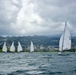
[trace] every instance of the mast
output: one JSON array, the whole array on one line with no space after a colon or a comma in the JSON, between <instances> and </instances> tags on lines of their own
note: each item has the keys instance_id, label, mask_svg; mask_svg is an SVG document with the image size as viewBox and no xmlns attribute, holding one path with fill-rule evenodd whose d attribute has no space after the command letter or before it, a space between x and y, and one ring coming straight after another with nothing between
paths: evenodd
<instances>
[{"instance_id":1,"label":"mast","mask_svg":"<svg viewBox=\"0 0 76 75\"><path fill-rule=\"evenodd\" d=\"M62 52L63 50L64 42L65 34L66 26L67 24L65 20L65 26L64 30L63 35L62 47Z\"/></svg>"},{"instance_id":2,"label":"mast","mask_svg":"<svg viewBox=\"0 0 76 75\"><path fill-rule=\"evenodd\" d=\"M64 51L62 50L67 50L71 49L71 37L69 29L65 21L65 25L63 33L60 38L59 45L59 49L60 53Z\"/></svg>"}]
</instances>

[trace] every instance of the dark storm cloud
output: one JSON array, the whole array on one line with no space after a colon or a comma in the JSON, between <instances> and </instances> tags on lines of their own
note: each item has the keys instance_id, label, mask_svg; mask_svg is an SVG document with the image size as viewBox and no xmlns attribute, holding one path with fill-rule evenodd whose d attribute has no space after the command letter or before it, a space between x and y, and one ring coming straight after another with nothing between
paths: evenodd
<instances>
[{"instance_id":1,"label":"dark storm cloud","mask_svg":"<svg viewBox=\"0 0 76 75\"><path fill-rule=\"evenodd\" d=\"M19 2L18 4L11 1L14 1L12 0L0 0L0 34L3 35L10 35L14 34L13 31L12 27L11 29L11 24L14 23L15 23L17 15L17 14L20 9Z\"/></svg>"},{"instance_id":2,"label":"dark storm cloud","mask_svg":"<svg viewBox=\"0 0 76 75\"><path fill-rule=\"evenodd\" d=\"M48 20L50 19L56 23L58 23L58 22L64 22L64 21L67 21L68 23L70 23L70 28L72 30L73 27L75 29L76 26L76 10L75 10L76 9L76 0L45 0L43 1L43 0L40 0L38 2L36 2L37 3L38 8L36 8L36 11L37 9L39 10L37 11L39 15L42 17L43 19L49 23ZM53 26L58 26L57 24ZM51 26L51 23L48 25ZM60 24L59 25L60 26ZM46 25L46 26L48 26ZM37 1L37 0L36 0ZM38 11L39 11L39 12ZM71 28L72 27L72 28Z\"/></svg>"},{"instance_id":3,"label":"dark storm cloud","mask_svg":"<svg viewBox=\"0 0 76 75\"><path fill-rule=\"evenodd\" d=\"M74 32L75 34L76 26L76 0L0 0L0 34L3 35L34 35L41 34L45 35L50 34L48 35L62 33L64 26L64 21L67 21L69 27L73 34ZM34 30L35 29L37 30Z\"/></svg>"}]
</instances>

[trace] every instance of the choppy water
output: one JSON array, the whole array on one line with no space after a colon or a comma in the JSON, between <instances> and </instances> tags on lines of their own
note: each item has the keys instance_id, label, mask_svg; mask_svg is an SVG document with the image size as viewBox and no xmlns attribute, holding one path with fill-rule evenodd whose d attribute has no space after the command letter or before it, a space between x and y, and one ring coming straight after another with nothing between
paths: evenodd
<instances>
[{"instance_id":1,"label":"choppy water","mask_svg":"<svg viewBox=\"0 0 76 75\"><path fill-rule=\"evenodd\" d=\"M76 75L76 53L69 53L69 55L65 56L59 56L58 53L52 52L53 53L49 52L40 52L42 53L38 52L37 53L35 52L32 53L26 52L22 53L0 53L0 75Z\"/></svg>"}]
</instances>

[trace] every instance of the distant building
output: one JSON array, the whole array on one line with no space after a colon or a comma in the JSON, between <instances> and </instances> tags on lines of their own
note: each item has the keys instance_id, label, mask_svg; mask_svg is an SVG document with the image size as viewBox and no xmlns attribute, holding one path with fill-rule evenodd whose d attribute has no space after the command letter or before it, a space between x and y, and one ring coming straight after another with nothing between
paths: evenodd
<instances>
[{"instance_id":1,"label":"distant building","mask_svg":"<svg viewBox=\"0 0 76 75\"><path fill-rule=\"evenodd\" d=\"M54 48L54 50L59 50L59 48Z\"/></svg>"},{"instance_id":2,"label":"distant building","mask_svg":"<svg viewBox=\"0 0 76 75\"><path fill-rule=\"evenodd\" d=\"M42 45L41 44L40 49L44 49L44 46Z\"/></svg>"},{"instance_id":3,"label":"distant building","mask_svg":"<svg viewBox=\"0 0 76 75\"><path fill-rule=\"evenodd\" d=\"M54 46L48 46L47 49L49 50L54 49Z\"/></svg>"},{"instance_id":4,"label":"distant building","mask_svg":"<svg viewBox=\"0 0 76 75\"><path fill-rule=\"evenodd\" d=\"M50 50L51 48L51 46L48 46L47 49Z\"/></svg>"}]
</instances>

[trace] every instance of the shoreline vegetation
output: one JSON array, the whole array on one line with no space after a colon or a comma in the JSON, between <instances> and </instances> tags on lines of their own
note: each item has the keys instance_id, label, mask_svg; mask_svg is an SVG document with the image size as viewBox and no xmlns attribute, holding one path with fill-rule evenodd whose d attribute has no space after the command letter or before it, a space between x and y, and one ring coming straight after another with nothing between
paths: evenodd
<instances>
[{"instance_id":1,"label":"shoreline vegetation","mask_svg":"<svg viewBox=\"0 0 76 75\"><path fill-rule=\"evenodd\" d=\"M59 52L59 50L47 50L44 49L40 50L34 50L34 52ZM72 49L63 51L64 52L75 52L76 50L75 49ZM24 50L20 52L30 52L30 50L28 49L22 49ZM0 51L1 54L3 52L1 48ZM11 52L8 48L7 53L10 52ZM17 50L14 51L17 52Z\"/></svg>"}]
</instances>

